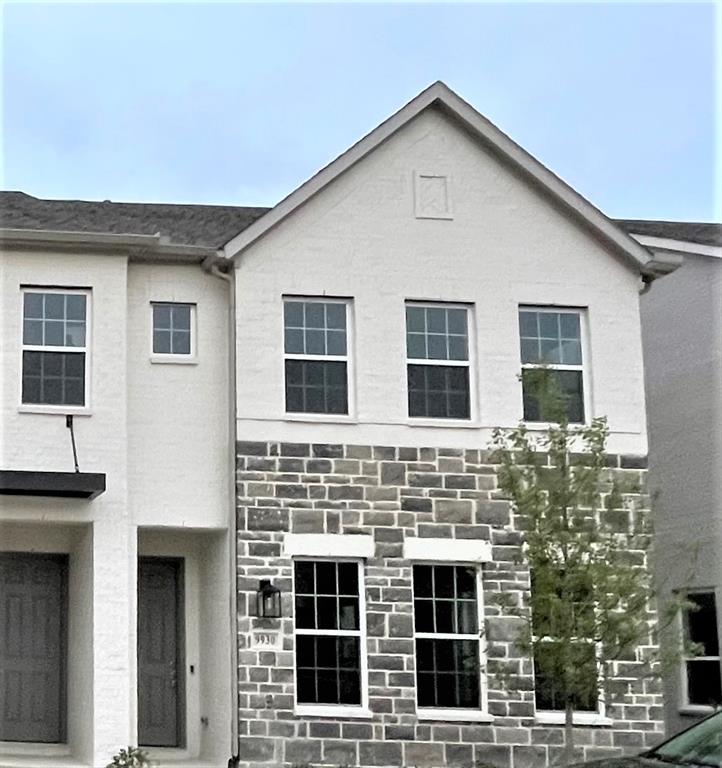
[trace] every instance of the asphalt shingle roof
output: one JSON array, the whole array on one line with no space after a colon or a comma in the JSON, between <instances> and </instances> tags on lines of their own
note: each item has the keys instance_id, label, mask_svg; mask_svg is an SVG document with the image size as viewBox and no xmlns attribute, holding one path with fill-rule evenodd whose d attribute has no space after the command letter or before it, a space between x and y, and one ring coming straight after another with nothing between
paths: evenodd
<instances>
[{"instance_id":1,"label":"asphalt shingle roof","mask_svg":"<svg viewBox=\"0 0 722 768\"><path fill-rule=\"evenodd\" d=\"M270 209L262 207L111 202L107 201L53 200L38 199L21 191L0 192L0 226L7 228L129 234L162 234L173 244L221 247ZM706 245L722 245L722 225L711 223L616 219L615 223L628 233L674 239Z\"/></svg>"},{"instance_id":2,"label":"asphalt shingle roof","mask_svg":"<svg viewBox=\"0 0 722 768\"><path fill-rule=\"evenodd\" d=\"M21 192L0 192L0 226L7 228L127 234L160 234L167 237L172 244L221 247L266 212L268 208L204 205L104 202L91 201L39 199Z\"/></svg>"},{"instance_id":3,"label":"asphalt shingle roof","mask_svg":"<svg viewBox=\"0 0 722 768\"><path fill-rule=\"evenodd\" d=\"M630 220L618 219L614 222L629 233L654 237L673 239L705 245L718 246L722 245L722 223L684 222L645 220Z\"/></svg>"}]
</instances>

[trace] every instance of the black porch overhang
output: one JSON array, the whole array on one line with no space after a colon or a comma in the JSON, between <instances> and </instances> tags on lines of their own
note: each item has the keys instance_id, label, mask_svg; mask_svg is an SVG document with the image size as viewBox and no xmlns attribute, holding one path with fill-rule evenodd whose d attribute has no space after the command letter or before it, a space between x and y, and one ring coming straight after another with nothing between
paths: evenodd
<instances>
[{"instance_id":1,"label":"black porch overhang","mask_svg":"<svg viewBox=\"0 0 722 768\"><path fill-rule=\"evenodd\" d=\"M102 473L34 471L8 470L0 470L0 494L51 497L78 498L91 500L106 490L106 475Z\"/></svg>"}]
</instances>

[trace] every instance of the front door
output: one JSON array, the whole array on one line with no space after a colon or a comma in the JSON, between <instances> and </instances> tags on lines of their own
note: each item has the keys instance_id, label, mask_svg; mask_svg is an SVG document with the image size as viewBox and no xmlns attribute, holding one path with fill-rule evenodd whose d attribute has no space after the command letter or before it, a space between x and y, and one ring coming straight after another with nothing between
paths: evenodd
<instances>
[{"instance_id":1,"label":"front door","mask_svg":"<svg viewBox=\"0 0 722 768\"><path fill-rule=\"evenodd\" d=\"M139 559L138 582L138 741L141 746L183 747L183 714L184 704L182 628L183 618L183 587L182 560L174 558L143 557Z\"/></svg>"},{"instance_id":2,"label":"front door","mask_svg":"<svg viewBox=\"0 0 722 768\"><path fill-rule=\"evenodd\" d=\"M67 556L19 553L0 553L0 741L38 742L51 743L63 742L66 699L65 685Z\"/></svg>"}]
</instances>

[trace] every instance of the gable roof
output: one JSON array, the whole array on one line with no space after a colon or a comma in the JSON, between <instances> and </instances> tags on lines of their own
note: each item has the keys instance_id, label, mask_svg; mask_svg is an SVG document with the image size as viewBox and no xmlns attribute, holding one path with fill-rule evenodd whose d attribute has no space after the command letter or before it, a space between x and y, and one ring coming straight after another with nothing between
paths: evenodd
<instances>
[{"instance_id":1,"label":"gable roof","mask_svg":"<svg viewBox=\"0 0 722 768\"><path fill-rule=\"evenodd\" d=\"M712 246L722 246L722 224L705 222L687 222L652 220L641 220L615 219L617 224L631 234L653 237Z\"/></svg>"},{"instance_id":2,"label":"gable roof","mask_svg":"<svg viewBox=\"0 0 722 768\"><path fill-rule=\"evenodd\" d=\"M141 203L128 203L69 200L53 200L39 199L22 192L0 192L0 226L7 229L145 235L160 235L163 240L172 245L220 248L237 234L265 213L269 208L226 206Z\"/></svg>"},{"instance_id":3,"label":"gable roof","mask_svg":"<svg viewBox=\"0 0 722 768\"><path fill-rule=\"evenodd\" d=\"M229 241L224 250L227 257L234 258L336 178L362 159L423 111L432 106L439 108L459 123L488 149L522 174L528 182L545 192L593 233L627 261L631 267L643 274L652 276L670 271L675 266L657 263L649 252L578 193L529 154L442 82L438 81L430 86L354 145Z\"/></svg>"}]
</instances>

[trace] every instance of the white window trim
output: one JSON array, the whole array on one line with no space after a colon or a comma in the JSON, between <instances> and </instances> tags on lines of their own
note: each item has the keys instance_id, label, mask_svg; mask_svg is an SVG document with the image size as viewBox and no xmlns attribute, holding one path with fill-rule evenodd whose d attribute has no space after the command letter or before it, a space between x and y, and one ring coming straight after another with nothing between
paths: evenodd
<instances>
[{"instance_id":1,"label":"white window trim","mask_svg":"<svg viewBox=\"0 0 722 768\"><path fill-rule=\"evenodd\" d=\"M198 365L197 346L197 304L193 302L154 300L150 302L150 336L149 340L150 358L150 362L154 364L167 364ZM190 307L190 353L186 355L182 354L162 353L154 352L154 340L153 336L154 330L154 312L153 310L155 305L177 305Z\"/></svg>"},{"instance_id":2,"label":"white window trim","mask_svg":"<svg viewBox=\"0 0 722 768\"><path fill-rule=\"evenodd\" d=\"M427 301L406 298L404 302L404 312L403 316L405 361L404 371L406 386L406 423L413 426L456 427L470 427L475 428L479 426L479 399L477 393L478 382L476 373L477 369L475 323L475 308L473 304L461 302ZM469 418L465 419L422 416L413 417L408 414L408 365L423 365L464 367L468 369L469 383ZM445 360L422 358L409 358L408 351L406 309L409 307L462 309L466 311L467 319L467 347L468 357L467 361L457 360Z\"/></svg>"},{"instance_id":3,"label":"white window trim","mask_svg":"<svg viewBox=\"0 0 722 768\"><path fill-rule=\"evenodd\" d=\"M476 577L478 633L470 634L417 632L415 626L415 585L412 570L412 619L414 626L414 659L416 659L416 639L473 639L478 643L480 708L457 708L420 707L418 703L418 684L415 671L414 697L417 719L456 722L492 722L494 718L488 711L488 689L486 647L486 635L484 628L483 573L479 562L471 562L447 561L448 566L465 565L475 568ZM445 563L434 560L414 560L412 565L426 565L437 566Z\"/></svg>"},{"instance_id":4,"label":"white window trim","mask_svg":"<svg viewBox=\"0 0 722 768\"><path fill-rule=\"evenodd\" d=\"M315 556L294 556L292 563L292 593L294 604L293 629L293 672L294 694L294 714L300 716L371 719L372 715L369 704L366 605L365 578L365 561L361 558L336 555L327 557ZM354 636L359 638L360 676L361 704L360 705L299 703L297 699L298 692L297 673L297 645L296 638L300 635ZM295 563L299 561L313 561L326 560L333 562L354 562L358 569L359 630L298 629L296 625L295 606L296 589L295 578Z\"/></svg>"},{"instance_id":5,"label":"white window trim","mask_svg":"<svg viewBox=\"0 0 722 768\"><path fill-rule=\"evenodd\" d=\"M492 550L491 545L487 540L470 539L428 538L406 537L403 546L403 554L405 559L412 560L418 563L427 563L470 564L475 565L492 560Z\"/></svg>"},{"instance_id":6,"label":"white window trim","mask_svg":"<svg viewBox=\"0 0 722 768\"><path fill-rule=\"evenodd\" d=\"M374 539L372 535L358 534L298 534L286 533L284 536L283 549L285 557L332 559L348 558L355 559L372 558L374 554Z\"/></svg>"},{"instance_id":7,"label":"white window trim","mask_svg":"<svg viewBox=\"0 0 722 768\"><path fill-rule=\"evenodd\" d=\"M291 421L357 423L356 414L354 351L353 341L355 337L354 315L353 311L354 305L353 297L311 296L288 294L282 294L281 320L283 403L284 420ZM285 302L322 303L331 303L344 304L346 308L346 355L322 355L285 353ZM286 360L306 360L320 362L346 362L347 414L337 414L288 411L286 401L286 385L285 364Z\"/></svg>"},{"instance_id":8,"label":"white window trim","mask_svg":"<svg viewBox=\"0 0 722 768\"><path fill-rule=\"evenodd\" d=\"M592 405L590 352L588 314L588 308L570 306L552 305L517 304L517 333L520 365L522 371L543 368L562 371L566 370L582 372L584 422L579 423L573 422L582 426L590 426L592 419ZM519 326L519 313L525 311L550 314L557 313L573 313L578 315L580 320L580 339L582 359L582 365L555 364L557 363L542 364L526 363L521 362L521 332ZM551 422L539 421L524 421L523 416L523 385L520 380L519 385L521 421L528 425L530 429L544 429L551 426Z\"/></svg>"},{"instance_id":9,"label":"white window trim","mask_svg":"<svg viewBox=\"0 0 722 768\"><path fill-rule=\"evenodd\" d=\"M92 335L92 290L88 288L64 287L47 287L34 286L21 286L20 293L20 314L21 318L20 339L19 387L18 391L19 403L17 407L18 412L63 415L77 415L82 416L91 414L91 388L92 374L91 363ZM84 405L61 405L25 403L22 400L23 376L23 351L55 352L85 354ZM29 345L24 344L24 324L25 318L24 311L25 297L27 293L67 295L71 294L82 295L86 296L85 347Z\"/></svg>"},{"instance_id":10,"label":"white window trim","mask_svg":"<svg viewBox=\"0 0 722 768\"><path fill-rule=\"evenodd\" d=\"M708 714L715 711L715 707L707 705L696 704L689 701L689 693L687 675L687 662L691 660L707 660L712 661L717 660L720 667L720 673L722 677L722 659L721 655L713 656L692 656L682 655L679 673L680 689L679 687L681 701L678 706L679 713L697 715ZM696 594L712 594L715 600L716 622L716 628L718 635L718 646L720 642L719 631L720 622L718 597L716 588L695 588L684 590L684 596ZM680 650L683 650L686 632L684 610L681 610L677 618L678 635L680 642Z\"/></svg>"}]
</instances>

